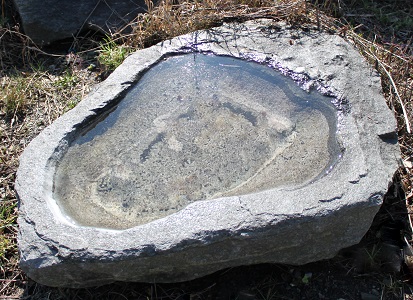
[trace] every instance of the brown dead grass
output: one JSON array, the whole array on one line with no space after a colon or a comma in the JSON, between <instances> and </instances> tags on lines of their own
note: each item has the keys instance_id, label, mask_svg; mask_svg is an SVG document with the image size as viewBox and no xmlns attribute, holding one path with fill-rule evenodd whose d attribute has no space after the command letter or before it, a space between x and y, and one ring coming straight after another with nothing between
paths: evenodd
<instances>
[{"instance_id":1,"label":"brown dead grass","mask_svg":"<svg viewBox=\"0 0 413 300\"><path fill-rule=\"evenodd\" d=\"M109 37L108 43L116 42L131 50L147 47L165 39L196 30L209 28L226 22L239 21L264 17L284 21L296 26L316 25L320 30L327 30L341 35L353 43L366 58L382 75L384 93L390 107L394 110L398 123L399 142L402 151L403 161L397 173L406 195L405 199L408 212L413 213L413 136L409 127L413 127L413 49L411 40L413 25L409 26L408 19L412 14L410 1L376 1L334 0L316 1L294 0L271 1L267 0L187 0L163 0L158 7L147 0L148 13L137 16L130 26L134 29L128 34L126 28ZM83 98L94 84L107 76L107 68L100 66L94 53L103 49L97 42L83 43L78 53L49 55L36 47L28 38L21 33L17 25L0 27L0 199L0 252L0 290L0 299L6 297L10 299L22 297L65 299L70 298L77 299L98 297L115 299L128 297L157 299L156 286L132 288L127 286L73 291L63 291L59 289L50 289L37 285L32 285L18 267L18 256L16 244L16 205L17 201L13 186L18 165L18 157L25 147L41 130ZM179 293L175 288L173 292L161 292L163 298L173 299ZM400 13L399 21L393 18L395 11ZM377 16L375 8L382 12Z\"/></svg>"}]
</instances>

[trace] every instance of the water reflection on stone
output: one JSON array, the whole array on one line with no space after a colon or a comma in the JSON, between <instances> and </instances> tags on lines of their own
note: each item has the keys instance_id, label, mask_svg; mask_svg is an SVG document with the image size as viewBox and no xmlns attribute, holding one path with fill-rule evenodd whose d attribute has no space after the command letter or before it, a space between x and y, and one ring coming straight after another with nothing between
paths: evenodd
<instances>
[{"instance_id":1,"label":"water reflection on stone","mask_svg":"<svg viewBox=\"0 0 413 300\"><path fill-rule=\"evenodd\" d=\"M71 145L56 170L54 196L65 213L81 225L119 229L127 228L146 223L177 211L194 201L255 192L272 188L307 184L328 170L340 154L335 138L336 124L336 110L327 98L315 93L310 94L302 90L292 81L269 67L228 57L222 57L200 54L187 54L169 58L150 69L120 103L115 111L87 132L80 133L78 138Z\"/></svg>"}]
</instances>

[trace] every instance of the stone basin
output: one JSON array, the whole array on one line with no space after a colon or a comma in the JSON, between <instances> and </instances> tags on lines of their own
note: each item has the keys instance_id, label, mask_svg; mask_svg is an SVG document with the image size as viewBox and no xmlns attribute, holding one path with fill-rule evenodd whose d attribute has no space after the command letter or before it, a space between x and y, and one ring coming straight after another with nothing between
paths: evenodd
<instances>
[{"instance_id":1,"label":"stone basin","mask_svg":"<svg viewBox=\"0 0 413 300\"><path fill-rule=\"evenodd\" d=\"M30 143L22 155L16 181L16 189L19 199L19 245L22 269L34 280L50 286L84 287L119 281L171 282L194 279L227 267L269 262L276 263L301 264L333 257L340 249L356 244L368 229L392 180L400 156L395 131L395 120L381 93L380 79L353 47L340 37L315 30L299 31L269 20L257 20L239 24L231 24L178 37L132 54L113 74L76 107L57 120Z\"/></svg>"}]
</instances>

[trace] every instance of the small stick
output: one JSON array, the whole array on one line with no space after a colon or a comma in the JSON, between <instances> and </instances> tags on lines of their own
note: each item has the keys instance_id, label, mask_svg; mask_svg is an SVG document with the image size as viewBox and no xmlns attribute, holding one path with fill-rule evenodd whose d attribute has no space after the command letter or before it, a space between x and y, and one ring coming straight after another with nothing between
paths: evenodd
<instances>
[{"instance_id":1,"label":"small stick","mask_svg":"<svg viewBox=\"0 0 413 300\"><path fill-rule=\"evenodd\" d=\"M369 54L372 55L385 72L390 80L392 85L399 100L399 102L401 106L406 125L406 129L409 134L411 133L411 129L410 124L408 118L407 112L404 105L402 100L399 94L398 90L394 81L391 75L387 70L383 63L377 58L377 56L372 53Z\"/></svg>"}]
</instances>

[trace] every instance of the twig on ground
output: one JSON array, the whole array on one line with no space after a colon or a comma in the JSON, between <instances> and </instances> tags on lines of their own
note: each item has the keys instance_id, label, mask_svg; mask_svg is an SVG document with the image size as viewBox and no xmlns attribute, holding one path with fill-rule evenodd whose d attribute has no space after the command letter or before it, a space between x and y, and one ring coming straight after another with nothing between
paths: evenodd
<instances>
[{"instance_id":1,"label":"twig on ground","mask_svg":"<svg viewBox=\"0 0 413 300\"><path fill-rule=\"evenodd\" d=\"M373 56L376 60L377 62L382 68L388 77L391 83L398 98L400 106L401 106L403 112L404 120L405 118L406 129L409 134L411 133L411 129L410 124L405 106L401 97L398 91L396 84L393 79L392 75L390 73L386 68L384 64L381 62L377 56L372 53L368 53L368 54Z\"/></svg>"}]
</instances>

